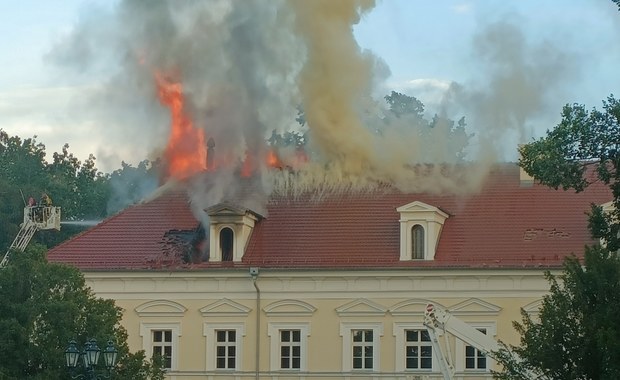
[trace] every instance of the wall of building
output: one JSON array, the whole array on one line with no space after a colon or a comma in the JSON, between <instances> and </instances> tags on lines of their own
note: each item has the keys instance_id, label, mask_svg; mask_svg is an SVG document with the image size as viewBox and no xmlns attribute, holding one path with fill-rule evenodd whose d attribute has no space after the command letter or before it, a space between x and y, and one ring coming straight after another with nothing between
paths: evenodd
<instances>
[{"instance_id":1,"label":"wall of building","mask_svg":"<svg viewBox=\"0 0 620 380\"><path fill-rule=\"evenodd\" d=\"M332 379L355 378L406 379L441 378L435 352L432 371L405 370L401 336L405 329L421 329L426 304L432 302L449 309L457 317L477 327L483 327L506 343L518 343L518 336L512 326L512 321L521 319L519 309L523 307L535 314L540 299L550 288L541 270L459 269L380 270L271 270L260 268L255 284L247 269L174 272L85 272L87 282L99 297L115 299L124 310L123 324L128 329L130 350L151 349L151 329L172 329L174 334L172 369L169 373L170 379L268 379L311 378ZM279 370L278 329L300 330L302 334L301 370ZM215 370L214 330L235 330L238 334L237 370ZM373 330L375 342L372 369L352 369L351 330ZM449 343L459 379L491 378L488 370L464 370L464 346L450 337Z\"/></svg>"}]
</instances>

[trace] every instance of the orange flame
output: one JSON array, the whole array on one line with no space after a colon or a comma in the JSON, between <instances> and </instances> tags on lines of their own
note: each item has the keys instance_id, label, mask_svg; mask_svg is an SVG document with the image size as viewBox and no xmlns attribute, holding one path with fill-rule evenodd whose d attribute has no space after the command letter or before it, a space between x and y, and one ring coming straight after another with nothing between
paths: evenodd
<instances>
[{"instance_id":1,"label":"orange flame","mask_svg":"<svg viewBox=\"0 0 620 380\"><path fill-rule=\"evenodd\" d=\"M169 108L171 116L171 132L165 152L165 156L167 168L167 175L179 179L183 179L201 171L206 170L207 155L204 130L194 127L190 118L185 114L184 107L185 100L181 83L174 81L160 73L155 73L155 78L160 102L164 105Z\"/></svg>"}]
</instances>

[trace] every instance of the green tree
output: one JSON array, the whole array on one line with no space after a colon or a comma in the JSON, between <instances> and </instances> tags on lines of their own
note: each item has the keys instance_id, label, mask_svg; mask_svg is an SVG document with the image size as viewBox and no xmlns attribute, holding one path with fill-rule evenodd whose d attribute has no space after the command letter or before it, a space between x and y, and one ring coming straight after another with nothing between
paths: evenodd
<instances>
[{"instance_id":1,"label":"green tree","mask_svg":"<svg viewBox=\"0 0 620 380\"><path fill-rule=\"evenodd\" d=\"M24 252L14 254L8 265L0 271L0 362L0 380L23 379L58 379L67 377L67 371L64 367L64 352L70 339L82 343L94 337L100 345L111 339L119 351L119 370L114 379L163 379L162 365L145 361L144 352L129 353L127 342L127 333L121 325L122 309L114 305L114 301L97 298L85 284L84 278L77 269L62 265L48 263L45 259L45 248L36 243Z\"/></svg>"},{"instance_id":2,"label":"green tree","mask_svg":"<svg viewBox=\"0 0 620 380\"><path fill-rule=\"evenodd\" d=\"M385 96L384 98L389 106L389 110L398 118L404 115L410 115L420 120L424 119L424 104L416 98L411 96L394 91L390 94Z\"/></svg>"},{"instance_id":3,"label":"green tree","mask_svg":"<svg viewBox=\"0 0 620 380\"><path fill-rule=\"evenodd\" d=\"M497 379L528 379L533 377L552 379L620 379L620 317L620 275L619 240L620 180L618 170L620 163L620 103L611 95L603 104L603 109L587 111L582 105L568 105L564 107L561 122L543 138L521 147L520 164L527 172L543 184L556 188L571 189L580 192L597 180L610 187L612 198L612 210L605 213L600 205L593 205L589 218L589 228L594 238L601 239L605 243L586 247L583 259L572 256L566 259L562 274L557 278L547 271L546 275L551 284L550 291L543 299L538 320L534 320L522 310L522 322L513 322L520 337L520 346L506 346L497 353L499 363L505 367L502 372L494 374Z\"/></svg>"}]
</instances>

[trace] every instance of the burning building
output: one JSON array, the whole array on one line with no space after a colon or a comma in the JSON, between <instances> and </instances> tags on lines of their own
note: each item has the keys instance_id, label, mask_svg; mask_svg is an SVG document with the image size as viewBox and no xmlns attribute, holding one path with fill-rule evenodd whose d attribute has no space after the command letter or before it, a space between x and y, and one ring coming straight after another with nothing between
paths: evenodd
<instances>
[{"instance_id":1,"label":"burning building","mask_svg":"<svg viewBox=\"0 0 620 380\"><path fill-rule=\"evenodd\" d=\"M445 306L455 315L497 339L510 343L518 339L510 322L518 320L520 307L535 315L548 286L543 270L559 271L565 255L580 254L585 243L592 243L584 214L592 203L603 204L612 199L607 189L595 184L583 193L558 191L521 179L516 164L497 165L479 192L468 196L407 192L388 185L368 190L359 190L266 195L265 203L251 201L259 186L253 176L241 180L217 204L201 205L197 215L194 194L199 182L206 193L217 187L217 173L206 171L189 180L172 183L145 202L130 207L82 234L50 250L48 260L73 265L80 269L97 295L112 298L125 310L123 322L128 331L130 348L165 353L169 376L179 379L211 377L222 379L261 377L338 379L342 376L360 378L379 376L388 379L403 379L413 376L442 379L436 351L431 351L422 322L427 303ZM492 361L452 336L452 349L456 373L469 378L491 378Z\"/></svg>"}]
</instances>

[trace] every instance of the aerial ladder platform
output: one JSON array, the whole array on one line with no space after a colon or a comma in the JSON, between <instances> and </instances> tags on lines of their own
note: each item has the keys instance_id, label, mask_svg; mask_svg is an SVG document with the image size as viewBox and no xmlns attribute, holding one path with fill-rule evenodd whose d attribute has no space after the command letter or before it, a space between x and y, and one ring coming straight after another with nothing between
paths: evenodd
<instances>
[{"instance_id":1,"label":"aerial ladder platform","mask_svg":"<svg viewBox=\"0 0 620 380\"><path fill-rule=\"evenodd\" d=\"M13 252L23 252L30 242L35 233L39 230L49 230L51 229L60 230L61 208L53 206L26 206L24 209L24 219L20 226L20 230L9 248L0 262L0 268L4 268L8 263L10 257Z\"/></svg>"}]
</instances>

